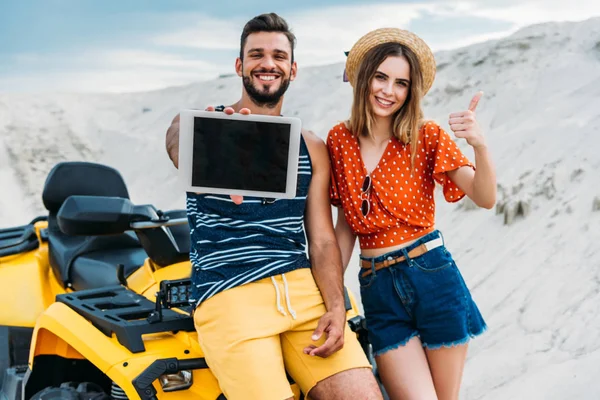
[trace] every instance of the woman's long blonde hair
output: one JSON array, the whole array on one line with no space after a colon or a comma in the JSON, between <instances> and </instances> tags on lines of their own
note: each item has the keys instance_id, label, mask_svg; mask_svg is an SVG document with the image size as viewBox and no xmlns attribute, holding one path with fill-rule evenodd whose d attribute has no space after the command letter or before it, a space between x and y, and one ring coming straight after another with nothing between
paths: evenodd
<instances>
[{"instance_id":1,"label":"woman's long blonde hair","mask_svg":"<svg viewBox=\"0 0 600 400\"><path fill-rule=\"evenodd\" d=\"M369 98L371 91L371 84L378 67L389 56L402 57L407 61L410 67L410 83L409 92L404 104L393 117L392 132L395 137L404 144L410 144L411 164L414 167L419 137L418 133L423 123L423 113L421 107L421 100L423 96L423 80L420 66L416 55L407 47L398 43L384 43L373 48L366 53L359 67L354 90L353 102L349 124L349 129L357 137L361 135L373 137L372 128L374 124L373 110Z\"/></svg>"}]
</instances>

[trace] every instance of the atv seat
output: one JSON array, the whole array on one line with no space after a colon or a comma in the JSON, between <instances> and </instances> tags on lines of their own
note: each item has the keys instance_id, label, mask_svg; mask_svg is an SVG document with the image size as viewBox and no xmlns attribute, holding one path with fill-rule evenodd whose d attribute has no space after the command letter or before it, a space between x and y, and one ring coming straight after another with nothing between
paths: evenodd
<instances>
[{"instance_id":1,"label":"atv seat","mask_svg":"<svg viewBox=\"0 0 600 400\"><path fill-rule=\"evenodd\" d=\"M119 172L105 165L83 162L64 162L56 165L49 174L46 180L42 196L43 202L49 213L48 221L49 255L50 264L56 276L66 286L70 286L78 290L112 284L119 284L117 270L119 264L124 264L125 277L142 265L146 257L145 253L134 234L128 233L106 236L70 236L63 233L57 223L57 214L64 201L71 195L87 195L120 197L129 198L128 190ZM73 276L73 267L77 263L77 273Z\"/></svg>"},{"instance_id":2,"label":"atv seat","mask_svg":"<svg viewBox=\"0 0 600 400\"><path fill-rule=\"evenodd\" d=\"M73 288L80 290L99 288L119 284L117 270L119 264L123 265L125 276L129 275L143 264L147 256L144 250L140 248L121 248L123 249L101 250L87 253L76 258L71 267L71 280Z\"/></svg>"},{"instance_id":3,"label":"atv seat","mask_svg":"<svg viewBox=\"0 0 600 400\"><path fill-rule=\"evenodd\" d=\"M147 230L142 237L144 241L153 242L149 245L151 250L147 253L143 248L128 248L92 251L81 255L74 260L71 269L72 286L77 290L94 289L119 284L117 277L117 269L119 264L123 265L125 278L143 264L146 258L151 257L155 263L164 266L189 259L190 240L188 226L183 225L167 228ZM172 218L180 218L186 215L185 210L175 210L164 212L165 216ZM176 246L173 246L167 236L173 237ZM131 237L135 239L133 233Z\"/></svg>"},{"instance_id":4,"label":"atv seat","mask_svg":"<svg viewBox=\"0 0 600 400\"><path fill-rule=\"evenodd\" d=\"M57 222L57 214L64 201L70 196L79 195L129 198L128 190L122 177L117 170L103 165L85 162L64 162L56 165L49 174L46 180L42 196L44 205L49 212L48 221L49 262L56 276L65 285L77 290L89 289L120 284L117 271L122 264L125 278L140 267L149 256L135 233L130 232L114 235L92 236L70 236L61 231ZM160 239L171 238L168 243L178 251L166 252L161 260L163 265L187 259L189 252L189 231L187 226L175 230L161 227L159 232L154 232L153 243L145 243L147 248L156 251L163 249L170 250L167 246L160 246ZM169 211L166 215L175 214L180 215L183 211ZM153 249L155 243L158 250Z\"/></svg>"}]
</instances>

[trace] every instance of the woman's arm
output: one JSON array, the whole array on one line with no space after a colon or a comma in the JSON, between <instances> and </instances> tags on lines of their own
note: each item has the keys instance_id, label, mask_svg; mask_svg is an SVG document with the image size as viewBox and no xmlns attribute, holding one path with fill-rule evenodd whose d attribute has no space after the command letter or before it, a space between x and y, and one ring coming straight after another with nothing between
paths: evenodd
<instances>
[{"instance_id":1,"label":"woman's arm","mask_svg":"<svg viewBox=\"0 0 600 400\"><path fill-rule=\"evenodd\" d=\"M455 170L447 172L449 178L477 205L484 208L490 209L495 205L497 187L495 169L486 145L484 137L475 116L475 110L479 101L483 94L482 92L478 92L473 98L467 111L455 113L451 114L449 120L450 127L458 138L464 138L474 149L476 170L474 171L469 167L461 167Z\"/></svg>"},{"instance_id":2,"label":"woman's arm","mask_svg":"<svg viewBox=\"0 0 600 400\"><path fill-rule=\"evenodd\" d=\"M476 171L469 167L461 167L455 170L447 172L448 176L477 206L489 209L493 208L496 200L496 179L495 170L486 146L474 147Z\"/></svg>"}]
</instances>

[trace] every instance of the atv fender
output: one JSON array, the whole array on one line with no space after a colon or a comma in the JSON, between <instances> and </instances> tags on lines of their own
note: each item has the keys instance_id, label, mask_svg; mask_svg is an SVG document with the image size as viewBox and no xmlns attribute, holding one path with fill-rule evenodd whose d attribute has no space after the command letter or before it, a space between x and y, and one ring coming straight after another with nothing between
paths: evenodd
<instances>
[{"instance_id":1,"label":"atv fender","mask_svg":"<svg viewBox=\"0 0 600 400\"><path fill-rule=\"evenodd\" d=\"M107 337L91 323L64 303L54 303L39 318L33 333L32 344L29 362L29 373L26 384L26 393L35 392L39 385L34 378L48 371L36 371L37 360L46 360L48 356L55 356L59 360L86 360L126 392L129 399L138 399L140 398L132 382L157 360L175 357L181 360L189 358L198 358L203 357L195 332L161 333L144 336L146 351L134 354L121 345L115 337ZM216 380L209 369L193 370L194 383L191 388L183 391L164 393L156 380L154 386L160 399L183 399L192 398L214 400L220 395L221 391ZM45 386L56 386L58 382L45 382ZM46 361L43 367L47 368Z\"/></svg>"}]
</instances>

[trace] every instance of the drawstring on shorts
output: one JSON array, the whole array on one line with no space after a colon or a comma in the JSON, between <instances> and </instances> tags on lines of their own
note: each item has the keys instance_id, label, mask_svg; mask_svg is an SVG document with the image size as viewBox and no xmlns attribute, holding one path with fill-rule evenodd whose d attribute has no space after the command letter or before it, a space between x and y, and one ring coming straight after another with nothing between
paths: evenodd
<instances>
[{"instance_id":1,"label":"drawstring on shorts","mask_svg":"<svg viewBox=\"0 0 600 400\"><path fill-rule=\"evenodd\" d=\"M287 280L284 274L281 274L284 285L284 295L287 308L290 314L295 321L296 318L296 313L293 309L291 305ZM279 288L276 281L272 275L271 280L275 288L276 294L276 303L277 309L282 315L286 316L287 314L284 308L281 303L280 294Z\"/></svg>"}]
</instances>

